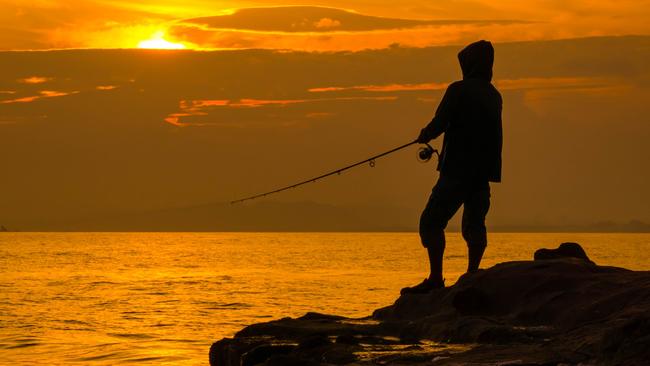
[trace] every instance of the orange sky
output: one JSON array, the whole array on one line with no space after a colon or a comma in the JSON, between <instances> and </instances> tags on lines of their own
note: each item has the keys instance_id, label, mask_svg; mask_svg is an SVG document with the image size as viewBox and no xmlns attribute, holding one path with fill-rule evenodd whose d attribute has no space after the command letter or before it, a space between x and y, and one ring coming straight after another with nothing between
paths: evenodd
<instances>
[{"instance_id":1,"label":"orange sky","mask_svg":"<svg viewBox=\"0 0 650 366\"><path fill-rule=\"evenodd\" d=\"M170 0L153 2L147 1L97 0L0 0L0 20L3 25L0 37L0 49L105 48L133 48L138 47L185 48L275 48L319 50L382 48L394 43L413 46L460 44L479 37L499 41L538 40L604 35L650 34L650 1L560 1L536 0L528 1L444 0L438 1L408 0L397 3L393 1L360 1L354 2L334 0L302 2L288 1L238 1ZM291 31L292 24L286 24L286 29L260 30L252 29L274 17L261 15L256 19L236 19L227 27L214 28L186 21L187 19L231 14L241 8L281 6L306 5L345 9L364 15L405 19L431 20L474 21L470 22L408 26L395 29L385 25L380 29L342 30L354 25L360 19L347 19L342 21L334 16L314 16L308 19L319 31Z\"/></svg>"},{"instance_id":2,"label":"orange sky","mask_svg":"<svg viewBox=\"0 0 650 366\"><path fill-rule=\"evenodd\" d=\"M379 161L376 169L359 169L342 176L251 205L259 215L249 221L250 212L237 216L226 207L212 205L303 180L412 140L432 115L447 85L461 76L456 56L461 45L477 39L491 39L495 46L494 82L504 97L504 181L494 187L490 223L504 228L591 224L606 221L650 221L650 172L645 168L650 157L648 110L650 72L646 64L650 56L649 1L503 1L495 3L485 0L323 1L306 4L263 1L237 2L182 0L162 1L70 0L0 0L0 50L38 50L79 48L83 50L44 52L0 52L0 154L4 173L0 187L0 224L21 230L172 230L340 229L343 222L354 230L412 230L436 176L432 165L417 164L412 150ZM136 47L214 49L208 53L115 49ZM278 49L318 51L351 50L355 52L290 52Z\"/></svg>"},{"instance_id":3,"label":"orange sky","mask_svg":"<svg viewBox=\"0 0 650 366\"><path fill-rule=\"evenodd\" d=\"M0 156L4 156L0 203L0 223L11 229L28 230L337 230L415 230L420 211L437 176L432 164L417 164L414 148L377 161L376 169L360 168L338 177L244 206L253 211L231 211L229 206L215 204L283 186L328 171L412 140L434 111L447 84L461 76L456 57L459 46L420 48L391 47L379 50L331 53L278 52L270 50L183 52L128 50L89 50L46 52L0 52ZM650 154L647 102L650 95L647 66L650 36L631 36L495 44L495 83L504 97L504 180L493 188L494 204L489 217L490 225L503 228L542 228L554 225L591 224L603 221L624 223L634 219L650 223L650 173L645 168ZM440 149L440 139L432 143Z\"/></svg>"}]
</instances>

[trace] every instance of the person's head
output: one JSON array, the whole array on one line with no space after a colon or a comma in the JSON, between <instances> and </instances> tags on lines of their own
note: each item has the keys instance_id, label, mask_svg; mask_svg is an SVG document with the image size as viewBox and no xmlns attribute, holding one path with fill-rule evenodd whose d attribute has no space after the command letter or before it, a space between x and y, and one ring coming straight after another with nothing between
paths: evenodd
<instances>
[{"instance_id":1,"label":"person's head","mask_svg":"<svg viewBox=\"0 0 650 366\"><path fill-rule=\"evenodd\" d=\"M492 70L494 59L494 49L492 45L489 41L481 40L480 41L472 43L459 52L458 56L464 79L474 78L477 79L483 79L489 81L492 79Z\"/></svg>"}]
</instances>

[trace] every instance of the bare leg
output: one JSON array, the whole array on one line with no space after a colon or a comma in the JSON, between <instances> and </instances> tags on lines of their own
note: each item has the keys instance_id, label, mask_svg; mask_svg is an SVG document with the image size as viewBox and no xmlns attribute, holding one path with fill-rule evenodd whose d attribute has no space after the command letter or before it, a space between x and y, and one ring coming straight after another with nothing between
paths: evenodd
<instances>
[{"instance_id":1,"label":"bare leg","mask_svg":"<svg viewBox=\"0 0 650 366\"><path fill-rule=\"evenodd\" d=\"M443 238L443 244L441 245L429 247L427 248L429 260L430 267L430 271L429 280L436 283L441 283L443 280L443 256L445 247L444 246L444 236Z\"/></svg>"},{"instance_id":2,"label":"bare leg","mask_svg":"<svg viewBox=\"0 0 650 366\"><path fill-rule=\"evenodd\" d=\"M480 246L474 245L468 247L468 265L467 272L476 272L479 268L481 260L485 250L486 246Z\"/></svg>"},{"instance_id":3,"label":"bare leg","mask_svg":"<svg viewBox=\"0 0 650 366\"><path fill-rule=\"evenodd\" d=\"M487 245L487 232L485 224L485 218L489 210L490 204L490 195L489 184L485 184L484 188L471 192L464 203L464 208L462 220L462 234L468 246L468 263L467 272L476 272L479 268L483 255Z\"/></svg>"},{"instance_id":4,"label":"bare leg","mask_svg":"<svg viewBox=\"0 0 650 366\"><path fill-rule=\"evenodd\" d=\"M427 293L435 289L444 288L444 280L442 276L443 253L445 248L444 235L444 231L441 230L438 238L441 238L441 240L436 241L427 247L427 251L430 265L430 275L420 284L410 287L403 288L400 292L402 295L409 294L422 294Z\"/></svg>"},{"instance_id":5,"label":"bare leg","mask_svg":"<svg viewBox=\"0 0 650 366\"><path fill-rule=\"evenodd\" d=\"M441 176L433 190L428 202L420 218L420 224L419 231L422 244L427 250L430 267L430 272L429 277L420 284L415 286L402 289L401 294L427 293L432 290L444 287L443 272L443 256L445 248L445 237L444 230L450 218L455 214L462 204L462 192L456 187L455 182L448 180Z\"/></svg>"}]
</instances>

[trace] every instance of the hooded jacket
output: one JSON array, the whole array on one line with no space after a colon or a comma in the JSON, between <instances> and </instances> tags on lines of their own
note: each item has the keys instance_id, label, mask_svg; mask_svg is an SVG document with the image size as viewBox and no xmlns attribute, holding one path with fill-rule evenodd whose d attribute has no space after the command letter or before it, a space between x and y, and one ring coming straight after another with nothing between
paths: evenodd
<instances>
[{"instance_id":1,"label":"hooded jacket","mask_svg":"<svg viewBox=\"0 0 650 366\"><path fill-rule=\"evenodd\" d=\"M494 57L494 50L491 43L483 40L471 44L462 50L458 56L464 79L449 85L430 123L421 132L428 139L434 139L445 133L438 169L443 175L463 180L501 182L502 122L502 99L500 94L491 83Z\"/></svg>"}]
</instances>

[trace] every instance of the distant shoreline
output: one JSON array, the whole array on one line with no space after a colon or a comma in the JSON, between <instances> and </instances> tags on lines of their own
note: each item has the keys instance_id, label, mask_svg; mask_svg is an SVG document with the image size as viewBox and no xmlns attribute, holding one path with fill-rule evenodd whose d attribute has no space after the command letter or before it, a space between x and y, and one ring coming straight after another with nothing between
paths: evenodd
<instances>
[{"instance_id":1,"label":"distant shoreline","mask_svg":"<svg viewBox=\"0 0 650 366\"><path fill-rule=\"evenodd\" d=\"M1 232L0 233L339 233L343 234L366 233L408 233L417 234L417 230L401 230L397 229L391 230L145 230L147 229L139 230L43 230L33 229L31 230L13 230ZM492 233L533 234L537 233L544 234L560 234L565 233L588 234L650 234L650 229L640 230L607 230L589 229L585 228L581 229L577 227L575 229L569 228L552 227L544 228L510 227L512 228L501 228L488 230ZM456 228L451 228L445 232L452 233L460 234L460 229Z\"/></svg>"}]
</instances>

